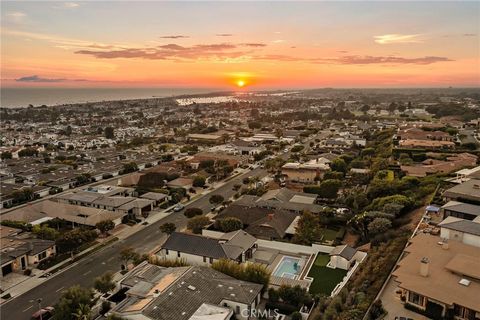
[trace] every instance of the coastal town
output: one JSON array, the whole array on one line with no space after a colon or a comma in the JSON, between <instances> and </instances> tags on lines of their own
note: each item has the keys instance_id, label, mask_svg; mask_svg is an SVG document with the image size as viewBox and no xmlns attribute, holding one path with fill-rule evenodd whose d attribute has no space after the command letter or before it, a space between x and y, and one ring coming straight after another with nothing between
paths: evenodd
<instances>
[{"instance_id":1,"label":"coastal town","mask_svg":"<svg viewBox=\"0 0 480 320\"><path fill-rule=\"evenodd\" d=\"M170 97L0 109L0 168L1 266L0 311L3 319L150 319L154 320L301 319L327 320L342 319L457 319L480 320L480 93L478 89L327 89L253 92L228 92Z\"/></svg>"}]
</instances>

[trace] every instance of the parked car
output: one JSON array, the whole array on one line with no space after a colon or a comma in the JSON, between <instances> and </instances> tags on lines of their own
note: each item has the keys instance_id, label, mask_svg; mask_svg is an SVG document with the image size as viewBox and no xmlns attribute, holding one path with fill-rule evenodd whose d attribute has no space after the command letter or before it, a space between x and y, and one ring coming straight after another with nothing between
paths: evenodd
<instances>
[{"instance_id":1,"label":"parked car","mask_svg":"<svg viewBox=\"0 0 480 320\"><path fill-rule=\"evenodd\" d=\"M50 319L53 315L54 308L50 306L47 306L37 311L31 316L31 320L38 320L43 319L41 320L46 320Z\"/></svg>"},{"instance_id":2,"label":"parked car","mask_svg":"<svg viewBox=\"0 0 480 320\"><path fill-rule=\"evenodd\" d=\"M182 211L185 207L183 207L185 206L181 204L178 204L174 207L173 211L176 212Z\"/></svg>"}]
</instances>

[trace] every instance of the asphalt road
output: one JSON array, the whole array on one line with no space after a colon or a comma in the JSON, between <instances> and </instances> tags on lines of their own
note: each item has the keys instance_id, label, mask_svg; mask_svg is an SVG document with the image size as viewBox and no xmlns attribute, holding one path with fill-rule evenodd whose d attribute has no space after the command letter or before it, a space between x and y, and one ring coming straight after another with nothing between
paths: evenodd
<instances>
[{"instance_id":1,"label":"asphalt road","mask_svg":"<svg viewBox=\"0 0 480 320\"><path fill-rule=\"evenodd\" d=\"M33 289L7 302L0 307L0 315L3 320L28 320L38 308L36 301L39 297L43 299L42 306L54 305L61 295L62 291L74 285L89 287L93 286L94 279L108 271L116 272L120 270L121 264L119 253L125 247L132 247L139 252L143 253L151 251L161 245L167 236L159 231L159 226L167 222L172 222L176 224L178 229L186 228L187 220L182 211L173 213L162 219L149 225L128 237L103 248L68 267L65 271L60 272ZM257 168L234 178L215 190L191 202L185 207L199 207L207 214L212 206L209 202L209 197L214 194L222 195L226 200L236 193L233 189L234 184L241 184L243 178L250 176L257 176L261 178L268 174L265 170Z\"/></svg>"}]
</instances>

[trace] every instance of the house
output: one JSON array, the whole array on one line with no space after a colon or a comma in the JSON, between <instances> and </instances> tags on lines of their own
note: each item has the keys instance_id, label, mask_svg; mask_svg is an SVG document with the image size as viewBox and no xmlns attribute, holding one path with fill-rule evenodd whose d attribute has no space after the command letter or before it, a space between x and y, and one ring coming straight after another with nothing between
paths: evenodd
<instances>
[{"instance_id":1,"label":"house","mask_svg":"<svg viewBox=\"0 0 480 320\"><path fill-rule=\"evenodd\" d=\"M471 179L466 181L447 190L443 193L443 197L447 200L454 200L469 203L476 204L480 204L480 180L476 179Z\"/></svg>"},{"instance_id":2,"label":"house","mask_svg":"<svg viewBox=\"0 0 480 320\"><path fill-rule=\"evenodd\" d=\"M83 225L94 226L99 222L105 220L111 220L117 225L121 223L121 219L125 214L122 212L115 212L98 208L75 205L49 200L45 200L10 211L2 216L2 220L21 221L35 225L49 220L55 218L63 219L72 223L72 225Z\"/></svg>"},{"instance_id":3,"label":"house","mask_svg":"<svg viewBox=\"0 0 480 320\"><path fill-rule=\"evenodd\" d=\"M455 145L455 143L451 141L438 140L434 140L412 139L408 139L406 140L400 140L399 145L400 146L406 148L423 148L427 149L448 148L453 148Z\"/></svg>"},{"instance_id":4,"label":"house","mask_svg":"<svg viewBox=\"0 0 480 320\"><path fill-rule=\"evenodd\" d=\"M219 238L212 238L204 236L177 232L172 233L161 247L160 255L169 259L185 259L188 263L196 265L208 265L220 259L227 259L239 262L244 262L252 257L255 247L256 238L242 230L227 233Z\"/></svg>"},{"instance_id":5,"label":"house","mask_svg":"<svg viewBox=\"0 0 480 320\"><path fill-rule=\"evenodd\" d=\"M480 205L477 205L466 203L455 201L450 201L441 207L441 210L443 214L443 218L446 218L450 216L468 220L473 220L480 216Z\"/></svg>"},{"instance_id":6,"label":"house","mask_svg":"<svg viewBox=\"0 0 480 320\"><path fill-rule=\"evenodd\" d=\"M356 263L357 259L357 250L347 245L341 245L335 247L329 254L330 256L330 260L327 266L334 269L339 268L339 269L348 270Z\"/></svg>"},{"instance_id":7,"label":"house","mask_svg":"<svg viewBox=\"0 0 480 320\"><path fill-rule=\"evenodd\" d=\"M325 207L315 204L317 195L308 193L296 192L286 188L282 188L280 189L270 190L260 197L257 196L245 195L238 199L234 204L250 207L256 207L278 210L284 210L299 214L306 210L315 213L319 213L323 211Z\"/></svg>"},{"instance_id":8,"label":"house","mask_svg":"<svg viewBox=\"0 0 480 320\"><path fill-rule=\"evenodd\" d=\"M187 138L188 138L189 141L192 141L206 143L212 143L216 144L217 143L221 143L223 139L221 135L211 134L189 134Z\"/></svg>"},{"instance_id":9,"label":"house","mask_svg":"<svg viewBox=\"0 0 480 320\"><path fill-rule=\"evenodd\" d=\"M292 163L287 163L282 166L281 170L282 174L286 176L288 180L305 183L312 183L318 179L322 179L325 173L330 170L329 164L330 160L323 158L318 158L309 161L305 163L300 163L296 162Z\"/></svg>"},{"instance_id":10,"label":"house","mask_svg":"<svg viewBox=\"0 0 480 320\"><path fill-rule=\"evenodd\" d=\"M187 190L193 187L193 179L180 177L178 178L168 182L167 185L167 187L172 188L183 188Z\"/></svg>"},{"instance_id":11,"label":"house","mask_svg":"<svg viewBox=\"0 0 480 320\"><path fill-rule=\"evenodd\" d=\"M451 157L447 157L446 161L439 160L433 159L427 159L422 162L422 164L416 165L402 165L401 170L410 176L423 177L429 174L442 173L449 173L465 167L470 167L475 165L477 161L478 157L474 155L467 153L462 153Z\"/></svg>"},{"instance_id":12,"label":"house","mask_svg":"<svg viewBox=\"0 0 480 320\"><path fill-rule=\"evenodd\" d=\"M243 155L252 155L257 154L265 150L265 147L254 141L247 141L239 139L236 140L229 143L230 146L237 151L238 154Z\"/></svg>"},{"instance_id":13,"label":"house","mask_svg":"<svg viewBox=\"0 0 480 320\"><path fill-rule=\"evenodd\" d=\"M441 229L440 236L444 241L453 240L462 242L462 243L478 247L480 248L480 218L478 217L473 220L467 220L451 216L450 216L445 219L438 225Z\"/></svg>"},{"instance_id":14,"label":"house","mask_svg":"<svg viewBox=\"0 0 480 320\"><path fill-rule=\"evenodd\" d=\"M148 192L140 196L140 198L146 199L154 201L154 206L160 206L163 204L168 202L169 198L170 197L166 194L157 192Z\"/></svg>"},{"instance_id":15,"label":"house","mask_svg":"<svg viewBox=\"0 0 480 320\"><path fill-rule=\"evenodd\" d=\"M215 219L220 220L226 218L233 217L239 219L243 224L244 230L256 238L270 240L277 239L281 239L285 237L290 226L293 224L297 214L285 210L279 209L272 210L272 209L234 204L229 206L218 214Z\"/></svg>"},{"instance_id":16,"label":"house","mask_svg":"<svg viewBox=\"0 0 480 320\"><path fill-rule=\"evenodd\" d=\"M233 278L208 267L197 266L166 268L150 264L146 261L133 268L120 282L120 286L126 294L126 298L112 309L111 313L126 319L183 320L213 319L217 320L240 319L250 319L250 310L255 309L260 302L262 285L239 280Z\"/></svg>"},{"instance_id":17,"label":"house","mask_svg":"<svg viewBox=\"0 0 480 320\"><path fill-rule=\"evenodd\" d=\"M442 241L440 237L422 233L412 238L409 245L405 248L405 253L392 274L398 286L401 297L412 309L416 309L427 314L429 318L439 319L444 317L454 319L477 319L480 312L480 258L480 248L457 241Z\"/></svg>"},{"instance_id":18,"label":"house","mask_svg":"<svg viewBox=\"0 0 480 320\"><path fill-rule=\"evenodd\" d=\"M153 210L153 204L156 202L153 200L128 196L133 189L132 188L114 187L111 189L92 189L88 188L84 190L60 195L54 198L55 201L76 206L90 207L110 211L127 215L133 215L140 216L144 213Z\"/></svg>"},{"instance_id":19,"label":"house","mask_svg":"<svg viewBox=\"0 0 480 320\"><path fill-rule=\"evenodd\" d=\"M0 226L1 257L0 258L2 271L1 276L3 277L13 272L20 272L56 254L56 247L54 241L38 239L23 236L21 237L17 236L22 232L22 230L4 226Z\"/></svg>"}]
</instances>

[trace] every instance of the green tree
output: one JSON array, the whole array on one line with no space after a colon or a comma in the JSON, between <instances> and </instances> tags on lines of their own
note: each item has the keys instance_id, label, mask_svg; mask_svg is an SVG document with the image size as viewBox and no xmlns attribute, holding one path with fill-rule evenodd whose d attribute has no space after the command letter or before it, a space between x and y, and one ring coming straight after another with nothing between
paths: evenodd
<instances>
[{"instance_id":1,"label":"green tree","mask_svg":"<svg viewBox=\"0 0 480 320\"><path fill-rule=\"evenodd\" d=\"M85 306L91 307L94 294L92 289L83 288L78 285L76 285L64 291L57 304L54 306L55 310L53 317L54 320L74 320L78 319L78 314L79 309L85 309L84 305ZM86 310L82 310L82 314L88 314Z\"/></svg>"},{"instance_id":2,"label":"green tree","mask_svg":"<svg viewBox=\"0 0 480 320\"><path fill-rule=\"evenodd\" d=\"M202 187L204 186L206 181L205 177L201 176L195 176L193 180L193 186L196 187Z\"/></svg>"},{"instance_id":3,"label":"green tree","mask_svg":"<svg viewBox=\"0 0 480 320\"><path fill-rule=\"evenodd\" d=\"M240 230L243 228L243 224L241 220L237 218L233 217L229 217L221 219L220 219L215 222L218 229L222 230L221 231L226 233L229 232Z\"/></svg>"},{"instance_id":4,"label":"green tree","mask_svg":"<svg viewBox=\"0 0 480 320\"><path fill-rule=\"evenodd\" d=\"M368 230L371 234L375 235L383 233L390 229L392 225L390 220L386 218L382 218L378 217L380 218L375 218L373 221L368 224Z\"/></svg>"},{"instance_id":5,"label":"green tree","mask_svg":"<svg viewBox=\"0 0 480 320\"><path fill-rule=\"evenodd\" d=\"M57 239L56 243L57 247L60 252L72 252L76 250L81 246L87 243L89 243L96 239L98 235L96 231L84 228L78 228L71 230L64 233Z\"/></svg>"},{"instance_id":6,"label":"green tree","mask_svg":"<svg viewBox=\"0 0 480 320\"><path fill-rule=\"evenodd\" d=\"M176 225L173 223L164 223L159 227L161 232L165 233L169 235L176 231Z\"/></svg>"},{"instance_id":7,"label":"green tree","mask_svg":"<svg viewBox=\"0 0 480 320\"><path fill-rule=\"evenodd\" d=\"M335 171L346 173L347 171L347 165L344 159L340 158L337 158L332 161L330 165L332 170Z\"/></svg>"},{"instance_id":8,"label":"green tree","mask_svg":"<svg viewBox=\"0 0 480 320\"><path fill-rule=\"evenodd\" d=\"M90 320L92 315L92 311L90 305L80 304L77 309L72 315L76 320Z\"/></svg>"},{"instance_id":9,"label":"green tree","mask_svg":"<svg viewBox=\"0 0 480 320\"><path fill-rule=\"evenodd\" d=\"M104 131L105 137L105 138L110 139L114 139L115 137L114 132L114 128L112 127L106 127Z\"/></svg>"},{"instance_id":10,"label":"green tree","mask_svg":"<svg viewBox=\"0 0 480 320\"><path fill-rule=\"evenodd\" d=\"M12 159L12 153L7 151L3 152L2 152L0 157L2 160L11 159Z\"/></svg>"},{"instance_id":11,"label":"green tree","mask_svg":"<svg viewBox=\"0 0 480 320\"><path fill-rule=\"evenodd\" d=\"M99 277L95 278L94 284L94 288L98 291L103 294L105 294L115 289L115 284L113 281L113 273L109 272L106 273Z\"/></svg>"},{"instance_id":12,"label":"green tree","mask_svg":"<svg viewBox=\"0 0 480 320\"><path fill-rule=\"evenodd\" d=\"M313 244L314 240L318 238L320 225L319 218L314 214L308 211L302 212L302 214L295 228L295 234L293 240L296 243L308 245Z\"/></svg>"},{"instance_id":13,"label":"green tree","mask_svg":"<svg viewBox=\"0 0 480 320\"><path fill-rule=\"evenodd\" d=\"M214 195L213 195L209 198L209 202L212 204L217 205L223 202L224 201L224 197L220 195L216 194Z\"/></svg>"},{"instance_id":14,"label":"green tree","mask_svg":"<svg viewBox=\"0 0 480 320\"><path fill-rule=\"evenodd\" d=\"M124 247L120 252L120 258L124 264L125 267L128 268L128 264L138 259L140 255L131 247Z\"/></svg>"},{"instance_id":15,"label":"green tree","mask_svg":"<svg viewBox=\"0 0 480 320\"><path fill-rule=\"evenodd\" d=\"M138 167L136 163L134 162L124 163L122 173L124 174L133 172L138 171Z\"/></svg>"},{"instance_id":16,"label":"green tree","mask_svg":"<svg viewBox=\"0 0 480 320\"><path fill-rule=\"evenodd\" d=\"M204 216L197 216L188 220L187 226L193 233L197 234L201 233L202 229L209 224L210 224L210 220L208 217Z\"/></svg>"},{"instance_id":17,"label":"green tree","mask_svg":"<svg viewBox=\"0 0 480 320\"><path fill-rule=\"evenodd\" d=\"M191 208L187 208L184 212L184 215L188 218L192 218L196 216L202 215L203 214L203 210L199 208L193 207L189 207Z\"/></svg>"},{"instance_id":18,"label":"green tree","mask_svg":"<svg viewBox=\"0 0 480 320\"><path fill-rule=\"evenodd\" d=\"M109 230L110 231L113 230L115 227L115 223L111 220L105 220L98 222L95 226L102 234L107 235Z\"/></svg>"},{"instance_id":19,"label":"green tree","mask_svg":"<svg viewBox=\"0 0 480 320\"><path fill-rule=\"evenodd\" d=\"M335 179L327 179L329 180L325 180L320 184L319 189L319 193L318 193L321 198L334 198L336 197L339 190L342 185L342 181Z\"/></svg>"},{"instance_id":20,"label":"green tree","mask_svg":"<svg viewBox=\"0 0 480 320\"><path fill-rule=\"evenodd\" d=\"M72 133L72 127L69 125L68 125L65 130L65 135L70 136Z\"/></svg>"},{"instance_id":21,"label":"green tree","mask_svg":"<svg viewBox=\"0 0 480 320\"><path fill-rule=\"evenodd\" d=\"M58 231L53 228L52 228L45 224L41 224L43 225L34 225L32 228L32 233L34 233L38 238L46 240L55 240L58 236L59 235Z\"/></svg>"}]
</instances>

